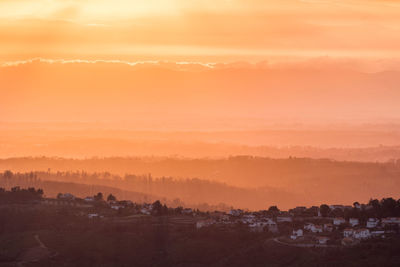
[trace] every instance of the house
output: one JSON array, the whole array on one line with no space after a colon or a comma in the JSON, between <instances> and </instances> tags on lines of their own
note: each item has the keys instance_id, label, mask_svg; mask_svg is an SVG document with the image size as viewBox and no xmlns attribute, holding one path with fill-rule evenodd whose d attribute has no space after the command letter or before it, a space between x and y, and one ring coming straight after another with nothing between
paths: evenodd
<instances>
[{"instance_id":1,"label":"house","mask_svg":"<svg viewBox=\"0 0 400 267\"><path fill-rule=\"evenodd\" d=\"M68 200L75 200L75 196L69 193L61 194L62 193L58 194L57 198L59 199Z\"/></svg>"},{"instance_id":2,"label":"house","mask_svg":"<svg viewBox=\"0 0 400 267\"><path fill-rule=\"evenodd\" d=\"M350 228L346 228L345 230L344 228L343 235L345 237L352 237L354 232L354 230Z\"/></svg>"},{"instance_id":3,"label":"house","mask_svg":"<svg viewBox=\"0 0 400 267\"><path fill-rule=\"evenodd\" d=\"M370 218L367 220L366 227L369 228L373 228L377 227L379 223L379 219L375 218Z\"/></svg>"},{"instance_id":4,"label":"house","mask_svg":"<svg viewBox=\"0 0 400 267\"><path fill-rule=\"evenodd\" d=\"M344 218L340 217L336 218L334 218L333 223L333 224L337 226L345 223L346 222Z\"/></svg>"},{"instance_id":5,"label":"house","mask_svg":"<svg viewBox=\"0 0 400 267\"><path fill-rule=\"evenodd\" d=\"M317 236L316 239L318 244L322 244L323 245L327 244L327 243L330 239L329 237L323 236Z\"/></svg>"},{"instance_id":6,"label":"house","mask_svg":"<svg viewBox=\"0 0 400 267\"><path fill-rule=\"evenodd\" d=\"M323 226L321 225L315 225L313 229L311 231L314 233L322 233L323 231Z\"/></svg>"},{"instance_id":7,"label":"house","mask_svg":"<svg viewBox=\"0 0 400 267\"><path fill-rule=\"evenodd\" d=\"M353 236L353 238L358 239L367 239L371 237L370 231L368 229L362 228L363 229L358 229L354 231Z\"/></svg>"},{"instance_id":8,"label":"house","mask_svg":"<svg viewBox=\"0 0 400 267\"><path fill-rule=\"evenodd\" d=\"M389 218L384 218L381 220L382 226L399 225L400 227L400 218L398 217L387 217Z\"/></svg>"},{"instance_id":9,"label":"house","mask_svg":"<svg viewBox=\"0 0 400 267\"><path fill-rule=\"evenodd\" d=\"M312 223L307 223L304 225L304 229L310 231L314 233L319 233L323 232L323 227L320 225L316 225Z\"/></svg>"},{"instance_id":10,"label":"house","mask_svg":"<svg viewBox=\"0 0 400 267\"><path fill-rule=\"evenodd\" d=\"M210 219L206 220L204 220L198 221L196 223L196 228L198 229L209 226L215 223L215 221Z\"/></svg>"},{"instance_id":11,"label":"house","mask_svg":"<svg viewBox=\"0 0 400 267\"><path fill-rule=\"evenodd\" d=\"M250 231L257 232L263 232L265 227L267 226L267 223L265 222L255 222L253 223L252 223L248 225L250 229Z\"/></svg>"},{"instance_id":12,"label":"house","mask_svg":"<svg viewBox=\"0 0 400 267\"><path fill-rule=\"evenodd\" d=\"M142 207L142 209L140 211L141 213L147 215L151 215L151 213L152 209L149 207Z\"/></svg>"},{"instance_id":13,"label":"house","mask_svg":"<svg viewBox=\"0 0 400 267\"><path fill-rule=\"evenodd\" d=\"M333 224L329 223L325 224L324 225L324 231L328 232L332 232L333 230Z\"/></svg>"},{"instance_id":14,"label":"house","mask_svg":"<svg viewBox=\"0 0 400 267\"><path fill-rule=\"evenodd\" d=\"M359 219L357 218L350 218L349 220L349 224L353 227L357 225L359 225Z\"/></svg>"},{"instance_id":15,"label":"house","mask_svg":"<svg viewBox=\"0 0 400 267\"><path fill-rule=\"evenodd\" d=\"M381 230L377 230L379 231L371 231L371 236L374 237L380 237L384 238L385 236L385 231Z\"/></svg>"},{"instance_id":16,"label":"house","mask_svg":"<svg viewBox=\"0 0 400 267\"><path fill-rule=\"evenodd\" d=\"M182 214L189 215L191 215L193 212L194 211L190 208L186 208L182 210Z\"/></svg>"},{"instance_id":17,"label":"house","mask_svg":"<svg viewBox=\"0 0 400 267\"><path fill-rule=\"evenodd\" d=\"M296 229L298 230L293 230L292 235L289 237L293 240L297 240L296 239L303 236L303 230L301 229Z\"/></svg>"},{"instance_id":18,"label":"house","mask_svg":"<svg viewBox=\"0 0 400 267\"><path fill-rule=\"evenodd\" d=\"M114 204L110 206L111 208L117 210L125 208L125 206L123 205L118 204Z\"/></svg>"},{"instance_id":19,"label":"house","mask_svg":"<svg viewBox=\"0 0 400 267\"><path fill-rule=\"evenodd\" d=\"M94 202L94 197L87 196L89 197L84 198L84 201L89 202Z\"/></svg>"},{"instance_id":20,"label":"house","mask_svg":"<svg viewBox=\"0 0 400 267\"><path fill-rule=\"evenodd\" d=\"M237 217L242 215L243 214L243 210L239 209L235 209L237 210L231 210L229 211L229 215L231 215Z\"/></svg>"},{"instance_id":21,"label":"house","mask_svg":"<svg viewBox=\"0 0 400 267\"><path fill-rule=\"evenodd\" d=\"M245 215L244 215L241 221L246 224L251 223L253 223L254 222L256 217L254 216L256 215L251 214L247 214Z\"/></svg>"},{"instance_id":22,"label":"house","mask_svg":"<svg viewBox=\"0 0 400 267\"><path fill-rule=\"evenodd\" d=\"M304 225L304 229L310 231L311 231L311 230L315 225L312 223L305 223Z\"/></svg>"},{"instance_id":23,"label":"house","mask_svg":"<svg viewBox=\"0 0 400 267\"><path fill-rule=\"evenodd\" d=\"M282 216L277 216L277 221L278 223L285 222L292 222L292 220L293 220L291 216L287 215L280 215Z\"/></svg>"},{"instance_id":24,"label":"house","mask_svg":"<svg viewBox=\"0 0 400 267\"><path fill-rule=\"evenodd\" d=\"M89 215L88 213L88 218L93 219L93 218L97 218L100 216L96 213L90 213Z\"/></svg>"}]
</instances>

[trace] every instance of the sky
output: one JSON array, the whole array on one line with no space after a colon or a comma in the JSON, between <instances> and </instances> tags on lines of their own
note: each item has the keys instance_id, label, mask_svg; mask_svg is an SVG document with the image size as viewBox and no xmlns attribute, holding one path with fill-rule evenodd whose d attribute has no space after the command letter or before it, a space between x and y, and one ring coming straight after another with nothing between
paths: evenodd
<instances>
[{"instance_id":1,"label":"sky","mask_svg":"<svg viewBox=\"0 0 400 267\"><path fill-rule=\"evenodd\" d=\"M175 124L183 128L197 120L208 121L215 119L237 121L236 125L241 125L250 118L264 120L282 120L286 119L327 121L335 119L339 121L398 119L400 110L397 104L400 64L400 0L349 0L345 1L323 0L151 0L144 1L130 0L78 0L0 0L0 96L3 102L0 108L0 121L108 121L157 120L157 125Z\"/></svg>"},{"instance_id":2,"label":"sky","mask_svg":"<svg viewBox=\"0 0 400 267\"><path fill-rule=\"evenodd\" d=\"M293 59L299 57L315 57L322 56L373 59L390 59L400 57L400 0L348 0L344 1L324 0L151 0L144 1L132 0L117 0L113 1L99 0L34 0L1 0L0 5L0 48L3 61L36 57L57 58L89 58L148 59L215 61L260 61L270 58Z\"/></svg>"}]
</instances>

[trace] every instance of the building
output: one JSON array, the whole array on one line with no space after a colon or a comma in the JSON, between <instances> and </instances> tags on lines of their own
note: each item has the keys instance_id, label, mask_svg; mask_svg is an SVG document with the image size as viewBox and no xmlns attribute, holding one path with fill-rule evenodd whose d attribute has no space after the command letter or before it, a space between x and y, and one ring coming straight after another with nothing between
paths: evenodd
<instances>
[{"instance_id":1,"label":"building","mask_svg":"<svg viewBox=\"0 0 400 267\"><path fill-rule=\"evenodd\" d=\"M243 210L239 209L235 209L237 210L231 210L229 211L229 215L236 216L234 217L241 216L243 214Z\"/></svg>"},{"instance_id":2,"label":"building","mask_svg":"<svg viewBox=\"0 0 400 267\"><path fill-rule=\"evenodd\" d=\"M64 194L61 193L57 195L58 200L59 199L68 200L75 200L75 196L69 193L66 193Z\"/></svg>"},{"instance_id":3,"label":"building","mask_svg":"<svg viewBox=\"0 0 400 267\"><path fill-rule=\"evenodd\" d=\"M371 237L370 231L368 229L362 228L363 229L358 229L354 231L353 236L353 238L358 239L367 239Z\"/></svg>"},{"instance_id":4,"label":"building","mask_svg":"<svg viewBox=\"0 0 400 267\"><path fill-rule=\"evenodd\" d=\"M377 227L379 223L379 219L375 218L370 218L367 220L366 227L369 228L373 228Z\"/></svg>"},{"instance_id":5,"label":"building","mask_svg":"<svg viewBox=\"0 0 400 267\"><path fill-rule=\"evenodd\" d=\"M89 197L84 198L84 201L89 202L94 202L94 197L87 196Z\"/></svg>"},{"instance_id":6,"label":"building","mask_svg":"<svg viewBox=\"0 0 400 267\"><path fill-rule=\"evenodd\" d=\"M396 225L400 226L400 218L398 217L387 217L389 218L384 218L381 220L382 226L392 226Z\"/></svg>"},{"instance_id":7,"label":"building","mask_svg":"<svg viewBox=\"0 0 400 267\"><path fill-rule=\"evenodd\" d=\"M381 230L377 230L379 231L371 231L371 236L374 237L380 237L384 238L385 236L385 231Z\"/></svg>"},{"instance_id":8,"label":"building","mask_svg":"<svg viewBox=\"0 0 400 267\"><path fill-rule=\"evenodd\" d=\"M293 240L295 240L299 238L299 237L303 237L303 230L301 229L296 229L298 230L293 230L292 235L289 237Z\"/></svg>"},{"instance_id":9,"label":"building","mask_svg":"<svg viewBox=\"0 0 400 267\"><path fill-rule=\"evenodd\" d=\"M204 220L198 221L196 223L196 228L198 229L209 226L215 223L213 220L209 219L208 220Z\"/></svg>"},{"instance_id":10,"label":"building","mask_svg":"<svg viewBox=\"0 0 400 267\"><path fill-rule=\"evenodd\" d=\"M346 228L345 230L344 228L343 235L345 237L352 237L354 232L354 230L350 228Z\"/></svg>"},{"instance_id":11,"label":"building","mask_svg":"<svg viewBox=\"0 0 400 267\"><path fill-rule=\"evenodd\" d=\"M311 231L311 230L315 225L312 223L305 223L304 225L304 229L310 231Z\"/></svg>"},{"instance_id":12,"label":"building","mask_svg":"<svg viewBox=\"0 0 400 267\"><path fill-rule=\"evenodd\" d=\"M359 225L359 219L357 218L350 218L349 220L349 224L353 227L357 225Z\"/></svg>"},{"instance_id":13,"label":"building","mask_svg":"<svg viewBox=\"0 0 400 267\"><path fill-rule=\"evenodd\" d=\"M334 225L338 226L342 224L346 223L345 219L341 217L337 217L339 218L334 218L333 223Z\"/></svg>"},{"instance_id":14,"label":"building","mask_svg":"<svg viewBox=\"0 0 400 267\"><path fill-rule=\"evenodd\" d=\"M328 232L332 232L333 230L333 224L329 223L325 224L324 225L324 231Z\"/></svg>"},{"instance_id":15,"label":"building","mask_svg":"<svg viewBox=\"0 0 400 267\"><path fill-rule=\"evenodd\" d=\"M278 223L285 222L292 222L292 220L293 220L291 216L283 215L279 216L277 216L277 221Z\"/></svg>"},{"instance_id":16,"label":"building","mask_svg":"<svg viewBox=\"0 0 400 267\"><path fill-rule=\"evenodd\" d=\"M327 244L327 243L330 239L329 237L323 236L317 236L316 239L318 244L322 244L323 245Z\"/></svg>"},{"instance_id":17,"label":"building","mask_svg":"<svg viewBox=\"0 0 400 267\"><path fill-rule=\"evenodd\" d=\"M322 233L323 231L323 227L320 225L313 225L312 229L311 227L311 232L316 233Z\"/></svg>"},{"instance_id":18,"label":"building","mask_svg":"<svg viewBox=\"0 0 400 267\"><path fill-rule=\"evenodd\" d=\"M194 211L190 208L186 208L182 210L182 214L189 215L191 215L193 212Z\"/></svg>"},{"instance_id":19,"label":"building","mask_svg":"<svg viewBox=\"0 0 400 267\"><path fill-rule=\"evenodd\" d=\"M256 215L251 214L247 214L242 217L242 222L246 224L251 223L253 223L254 222L256 217L254 216Z\"/></svg>"},{"instance_id":20,"label":"building","mask_svg":"<svg viewBox=\"0 0 400 267\"><path fill-rule=\"evenodd\" d=\"M117 204L114 204L110 205L111 208L117 210L125 208L125 206L123 205Z\"/></svg>"}]
</instances>

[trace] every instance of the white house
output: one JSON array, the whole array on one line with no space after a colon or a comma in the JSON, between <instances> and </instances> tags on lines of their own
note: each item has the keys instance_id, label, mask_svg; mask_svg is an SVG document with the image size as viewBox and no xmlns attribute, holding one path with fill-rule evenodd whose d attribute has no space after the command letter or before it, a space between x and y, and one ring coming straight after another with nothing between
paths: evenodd
<instances>
[{"instance_id":1,"label":"white house","mask_svg":"<svg viewBox=\"0 0 400 267\"><path fill-rule=\"evenodd\" d=\"M214 224L214 221L209 219L208 220L204 220L198 221L196 223L196 228L199 229L203 227L206 227L211 225Z\"/></svg>"},{"instance_id":2,"label":"white house","mask_svg":"<svg viewBox=\"0 0 400 267\"><path fill-rule=\"evenodd\" d=\"M243 216L242 221L244 223L253 223L255 220L255 215L251 214L247 214Z\"/></svg>"},{"instance_id":3,"label":"white house","mask_svg":"<svg viewBox=\"0 0 400 267\"><path fill-rule=\"evenodd\" d=\"M317 236L316 239L317 237L317 242L320 244L328 244L326 243L330 240L329 237L323 236Z\"/></svg>"},{"instance_id":4,"label":"white house","mask_svg":"<svg viewBox=\"0 0 400 267\"><path fill-rule=\"evenodd\" d=\"M354 226L359 225L359 219L357 218L350 218L349 220L349 224L354 227Z\"/></svg>"},{"instance_id":5,"label":"white house","mask_svg":"<svg viewBox=\"0 0 400 267\"><path fill-rule=\"evenodd\" d=\"M311 232L316 233L322 233L323 231L323 227L320 225L313 225L312 229L311 227Z\"/></svg>"},{"instance_id":6,"label":"white house","mask_svg":"<svg viewBox=\"0 0 400 267\"><path fill-rule=\"evenodd\" d=\"M333 230L333 225L330 223L326 223L328 224L324 224L324 231L328 232L332 232Z\"/></svg>"},{"instance_id":7,"label":"white house","mask_svg":"<svg viewBox=\"0 0 400 267\"><path fill-rule=\"evenodd\" d=\"M345 237L352 237L354 232L354 230L350 228L346 228L345 230L344 228L343 235Z\"/></svg>"},{"instance_id":8,"label":"white house","mask_svg":"<svg viewBox=\"0 0 400 267\"><path fill-rule=\"evenodd\" d=\"M145 207L144 206L141 210L141 213L146 215L150 215L151 213L151 209L149 209Z\"/></svg>"},{"instance_id":9,"label":"white house","mask_svg":"<svg viewBox=\"0 0 400 267\"><path fill-rule=\"evenodd\" d=\"M369 218L367 221L366 227L369 228L373 228L377 227L377 226L379 223L379 219L375 218Z\"/></svg>"},{"instance_id":10,"label":"white house","mask_svg":"<svg viewBox=\"0 0 400 267\"><path fill-rule=\"evenodd\" d=\"M182 210L182 214L191 215L193 212L194 211L190 208L186 208Z\"/></svg>"},{"instance_id":11,"label":"white house","mask_svg":"<svg viewBox=\"0 0 400 267\"><path fill-rule=\"evenodd\" d=\"M337 226L345 223L346 222L344 218L340 217L336 218L334 218L333 223L333 224Z\"/></svg>"},{"instance_id":12,"label":"white house","mask_svg":"<svg viewBox=\"0 0 400 267\"><path fill-rule=\"evenodd\" d=\"M235 209L237 210L230 210L229 213L230 215L235 216L239 216L243 214L243 210L239 209Z\"/></svg>"},{"instance_id":13,"label":"white house","mask_svg":"<svg viewBox=\"0 0 400 267\"><path fill-rule=\"evenodd\" d=\"M89 196L85 198L84 197L84 201L89 202L93 202L94 201L94 197L89 197Z\"/></svg>"},{"instance_id":14,"label":"white house","mask_svg":"<svg viewBox=\"0 0 400 267\"><path fill-rule=\"evenodd\" d=\"M381 222L383 226L390 225L399 225L400 227L400 218L398 217L389 217L387 218L383 218L381 221Z\"/></svg>"},{"instance_id":15,"label":"white house","mask_svg":"<svg viewBox=\"0 0 400 267\"><path fill-rule=\"evenodd\" d=\"M100 216L96 213L90 213L89 215L88 213L88 218L93 219L93 218L97 218Z\"/></svg>"},{"instance_id":16,"label":"white house","mask_svg":"<svg viewBox=\"0 0 400 267\"><path fill-rule=\"evenodd\" d=\"M311 231L311 230L315 225L312 223L305 223L304 225L304 229L310 231Z\"/></svg>"},{"instance_id":17,"label":"white house","mask_svg":"<svg viewBox=\"0 0 400 267\"><path fill-rule=\"evenodd\" d=\"M291 239L296 240L298 238L303 236L303 230L301 229L297 229L299 230L293 230L292 235L290 237Z\"/></svg>"},{"instance_id":18,"label":"white house","mask_svg":"<svg viewBox=\"0 0 400 267\"><path fill-rule=\"evenodd\" d=\"M75 198L75 196L69 193L64 193L66 194L60 194L59 193L58 198L68 200L74 200Z\"/></svg>"},{"instance_id":19,"label":"white house","mask_svg":"<svg viewBox=\"0 0 400 267\"><path fill-rule=\"evenodd\" d=\"M345 206L343 205L331 205L329 206L331 210L338 209L344 210L345 208Z\"/></svg>"},{"instance_id":20,"label":"white house","mask_svg":"<svg viewBox=\"0 0 400 267\"><path fill-rule=\"evenodd\" d=\"M377 230L379 231L371 231L371 236L376 237L380 237L384 238L385 237L384 233L385 235L385 231L381 230Z\"/></svg>"},{"instance_id":21,"label":"white house","mask_svg":"<svg viewBox=\"0 0 400 267\"><path fill-rule=\"evenodd\" d=\"M125 208L124 207L124 205L114 204L110 206L111 208L117 210Z\"/></svg>"},{"instance_id":22,"label":"white house","mask_svg":"<svg viewBox=\"0 0 400 267\"><path fill-rule=\"evenodd\" d=\"M366 239L371 237L370 231L368 229L362 228L363 229L358 229L354 231L353 236L356 239Z\"/></svg>"},{"instance_id":23,"label":"white house","mask_svg":"<svg viewBox=\"0 0 400 267\"><path fill-rule=\"evenodd\" d=\"M292 222L292 220L293 220L291 216L277 216L277 222Z\"/></svg>"}]
</instances>

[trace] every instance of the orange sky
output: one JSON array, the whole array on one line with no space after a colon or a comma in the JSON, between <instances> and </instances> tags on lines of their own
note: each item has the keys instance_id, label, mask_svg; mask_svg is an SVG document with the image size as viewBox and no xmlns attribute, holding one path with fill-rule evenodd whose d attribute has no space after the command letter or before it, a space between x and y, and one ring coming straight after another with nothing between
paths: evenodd
<instances>
[{"instance_id":1,"label":"orange sky","mask_svg":"<svg viewBox=\"0 0 400 267\"><path fill-rule=\"evenodd\" d=\"M400 2L396 0L348 0L344 1L326 0L150 0L143 1L133 0L116 0L112 1L100 0L2 0L0 4L0 57L3 61L36 57L57 58L93 58L195 60L206 61L230 61L234 60L259 61L271 57L309 57L321 56L375 58L386 59L400 56Z\"/></svg>"},{"instance_id":2,"label":"orange sky","mask_svg":"<svg viewBox=\"0 0 400 267\"><path fill-rule=\"evenodd\" d=\"M323 0L148 0L144 1L132 0L58 0L1 0L0 5L0 96L3 102L0 108L0 121L125 121L134 118L155 119L162 122L179 118L181 124L193 123L194 117L207 121L213 118L317 118L324 121L327 117L341 120L399 118L398 91L400 64L400 0L349 0L345 1Z\"/></svg>"}]
</instances>

